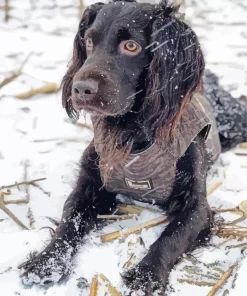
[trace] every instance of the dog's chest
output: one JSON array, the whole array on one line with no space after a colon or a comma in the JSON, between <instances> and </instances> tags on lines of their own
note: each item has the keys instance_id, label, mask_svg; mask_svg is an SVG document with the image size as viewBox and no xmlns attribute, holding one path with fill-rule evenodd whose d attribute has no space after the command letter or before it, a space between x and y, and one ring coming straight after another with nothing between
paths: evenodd
<instances>
[{"instance_id":1,"label":"dog's chest","mask_svg":"<svg viewBox=\"0 0 247 296\"><path fill-rule=\"evenodd\" d=\"M154 202L159 204L164 203L165 199L171 194L175 178L176 170L176 163L169 153L165 151L155 143L150 147L141 153L135 154L131 154L124 163L118 165L114 168L111 176L106 185L106 189L109 191L133 197L135 199L146 202Z\"/></svg>"},{"instance_id":2,"label":"dog's chest","mask_svg":"<svg viewBox=\"0 0 247 296\"><path fill-rule=\"evenodd\" d=\"M154 202L158 204L164 204L167 198L171 195L173 187L175 183L176 171L176 165L178 161L184 154L194 139L201 133L205 141L206 146L214 161L219 155L221 148L217 129L211 106L205 98L199 94L195 94L191 101L185 109L179 124L174 133L173 137L160 147L156 142L150 147L144 151L138 154L130 154L125 162L119 164L114 167L110 178L106 184L106 189L109 191L129 196L144 202ZM95 146L97 153L101 154L102 145L97 142L97 134L95 137Z\"/></svg>"}]
</instances>

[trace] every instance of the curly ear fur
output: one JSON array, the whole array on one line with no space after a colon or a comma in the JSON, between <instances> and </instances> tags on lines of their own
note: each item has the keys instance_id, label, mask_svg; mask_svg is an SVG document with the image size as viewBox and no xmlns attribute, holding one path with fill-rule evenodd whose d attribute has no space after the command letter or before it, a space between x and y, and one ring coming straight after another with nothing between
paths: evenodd
<instances>
[{"instance_id":1,"label":"curly ear fur","mask_svg":"<svg viewBox=\"0 0 247 296\"><path fill-rule=\"evenodd\" d=\"M153 24L150 45L150 51L153 56L149 69L147 85L147 98L144 104L146 123L146 129L154 131L157 140L164 143L166 138L171 136L176 126L179 122L184 108L190 101L193 92L198 91L201 86L201 79L205 65L203 56L198 39L194 31L184 22L179 19L174 15L178 12L178 7L169 6L167 1L162 1L157 7L156 18Z\"/></svg>"},{"instance_id":2,"label":"curly ear fur","mask_svg":"<svg viewBox=\"0 0 247 296\"><path fill-rule=\"evenodd\" d=\"M75 120L79 119L79 112L74 109L70 98L71 96L71 90L73 82L73 78L76 73L82 66L87 58L86 54L86 50L84 38L85 31L89 28L95 19L96 16L99 11L103 7L104 3L99 2L88 7L84 12L78 28L78 31L76 35L74 40L73 55L69 68L62 81L62 103L66 110L69 117Z\"/></svg>"}]
</instances>

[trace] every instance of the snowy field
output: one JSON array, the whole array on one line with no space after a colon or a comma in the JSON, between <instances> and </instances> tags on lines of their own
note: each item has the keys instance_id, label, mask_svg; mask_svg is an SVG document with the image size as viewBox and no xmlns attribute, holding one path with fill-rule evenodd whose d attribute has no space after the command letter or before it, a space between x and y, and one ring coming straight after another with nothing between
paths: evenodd
<instances>
[{"instance_id":1,"label":"snowy field","mask_svg":"<svg viewBox=\"0 0 247 296\"><path fill-rule=\"evenodd\" d=\"M99 242L99 235L122 229L157 217L161 214L146 210L141 213L137 220L129 220L111 223L98 232L91 233L76 259L73 272L66 284L53 286L47 292L37 287L26 289L21 283L17 266L27 258L31 251L40 251L51 238L50 229L42 227L54 227L47 217L60 219L64 202L73 187L77 173L77 164L82 152L92 137L92 132L85 122L90 125L90 119L86 116L81 118L82 125L74 125L68 121L66 114L61 105L61 92L38 95L30 99L17 99L15 96L51 83L59 85L63 76L72 53L72 44L78 23L79 11L77 0L41 0L37 1L21 0L11 0L10 20L6 25L3 14L0 10L0 83L14 71L18 71L22 65L21 75L0 89L0 187L19 182L42 178L46 179L29 186L25 185L12 187L9 195L5 195L6 207L18 217L30 230L24 230L0 209L0 295L7 296L55 295L60 296L89 296L89 290L85 282L90 283L94 274L103 273L124 296L124 288L119 274L132 255L136 261L143 257L149 246L156 240L165 225L142 231L141 236L144 244L136 244L128 249L128 244L137 240L138 235L131 235L125 240L117 240L103 244ZM221 83L236 97L247 93L247 0L209 0L199 1L186 0L187 6L183 10L199 37L205 54L208 67L219 75ZM183 257L171 273L167 296L206 296L225 271L234 263L238 263L227 283L218 291L216 295L240 296L246 296L247 252L240 247L234 248L230 247L247 241L247 224L245 220L235 225L239 231L243 231L240 243L233 236L222 238L214 235L207 247L195 250L192 257ZM218 209L234 208L247 199L247 154L247 150L238 148L221 156L213 168L208 180L208 187L220 180L223 184L208 197L210 205ZM217 214L216 218L224 217L225 223L240 218L239 212ZM98 296L110 295L102 282ZM24 203L12 204L7 201L24 199ZM5 2L0 0L0 6ZM1 189L6 193L8 189Z\"/></svg>"}]
</instances>

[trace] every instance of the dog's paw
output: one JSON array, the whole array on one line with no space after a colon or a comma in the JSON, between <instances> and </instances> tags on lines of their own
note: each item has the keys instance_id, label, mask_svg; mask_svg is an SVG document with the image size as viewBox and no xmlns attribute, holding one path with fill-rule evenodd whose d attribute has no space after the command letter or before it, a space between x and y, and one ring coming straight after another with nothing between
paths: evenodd
<instances>
[{"instance_id":1,"label":"dog's paw","mask_svg":"<svg viewBox=\"0 0 247 296\"><path fill-rule=\"evenodd\" d=\"M121 275L126 285L131 291L131 292L140 290L145 293L144 294L145 296L149 296L160 295L164 296L165 289L164 286L161 281L155 273L151 269L148 265L138 265Z\"/></svg>"},{"instance_id":2,"label":"dog's paw","mask_svg":"<svg viewBox=\"0 0 247 296\"><path fill-rule=\"evenodd\" d=\"M72 259L70 253L67 249L53 245L48 245L41 253L36 256L34 256L29 260L21 264L18 268L25 270L20 276L24 285L28 286L32 286L33 284L37 284L43 286L48 286L58 282L68 275L70 268Z\"/></svg>"}]
</instances>

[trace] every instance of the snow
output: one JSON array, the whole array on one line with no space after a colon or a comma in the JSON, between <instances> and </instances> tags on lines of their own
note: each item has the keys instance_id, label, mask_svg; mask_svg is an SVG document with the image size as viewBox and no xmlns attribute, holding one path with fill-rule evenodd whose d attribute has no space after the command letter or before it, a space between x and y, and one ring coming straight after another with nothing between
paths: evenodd
<instances>
[{"instance_id":1,"label":"snow","mask_svg":"<svg viewBox=\"0 0 247 296\"><path fill-rule=\"evenodd\" d=\"M61 93L37 96L32 99L24 100L17 100L12 96L40 86L47 82L60 83L71 55L73 40L78 24L78 1L73 0L53 1L35 1L35 10L31 13L31 1L23 1L12 0L10 5L15 8L10 12L11 18L9 24L0 23L0 54L1 58L0 69L0 82L14 70L17 70L28 55L32 53L23 69L23 74L0 90L0 186L24 180L25 174L27 180L45 177L46 181L36 183L42 187L29 186L30 204L7 205L23 223L29 227L28 211L30 207L35 218L35 229L29 231L21 229L0 209L0 287L1 295L8 296L20 295L25 296L34 295L85 296L90 294L88 288L80 288L84 278L90 283L93 276L97 273L103 273L119 291L124 292L120 274L123 270L123 266L133 251L136 256L136 262L146 254L148 248L157 238L165 226L161 225L141 232L143 244L134 246L130 249L127 243L136 241L138 235L131 235L125 240L117 240L105 244L99 243L99 235L135 225L156 218L160 214L144 211L137 220L118 221L106 226L100 231L90 233L74 262L73 272L66 284L56 285L45 291L37 287L26 289L21 283L17 266L25 260L31 251L41 251L50 239L50 233L46 226L55 227L46 216L60 219L64 202L74 185L78 171L78 160L92 137L92 133L88 130L68 122L67 116L61 106ZM247 35L246 10L240 4L247 6L247 1L213 0L205 0L185 9L187 19L191 22L199 36L205 53L208 67L218 74L222 83L236 96L247 93ZM230 208L238 206L240 202L247 199L247 157L235 155L233 151L223 154L212 170L208 180L208 186L216 180L223 180L223 185L207 198L211 206L218 208ZM224 240L215 236L210 240L211 246L195 250L193 254L201 263L196 264L203 270L203 274L216 272L210 264L216 264L225 271L232 264L242 257L240 248L227 250L225 246L240 243L233 240L218 248L214 246ZM207 286L200 287L177 281L182 278L188 278L184 269L194 265L184 257L184 260L175 266L170 276L169 296L185 296L190 295L205 296L211 288ZM227 288L230 296L246 296L245 286L247 267L247 259L243 258L239 268L217 295L222 295ZM15 187L11 188L11 196L5 196L6 200L26 198L26 186L20 186L20 191ZM222 217L229 221L240 218L234 214L224 213ZM210 281L195 274L194 280ZM79 121L90 123L88 114ZM98 295L105 295L106 288L102 287ZM240 225L247 226L247 222L243 221ZM4 17L1 11L0 18Z\"/></svg>"}]
</instances>

